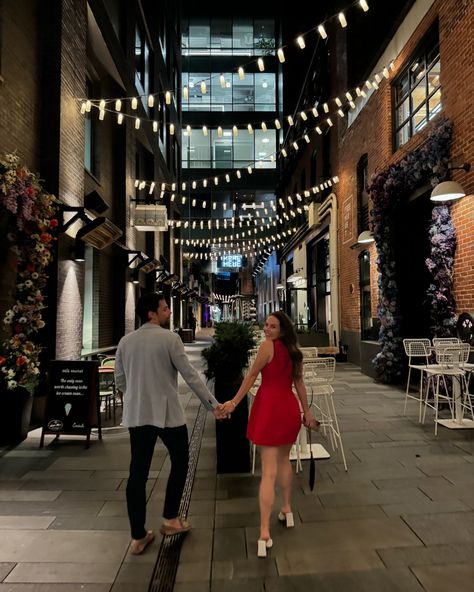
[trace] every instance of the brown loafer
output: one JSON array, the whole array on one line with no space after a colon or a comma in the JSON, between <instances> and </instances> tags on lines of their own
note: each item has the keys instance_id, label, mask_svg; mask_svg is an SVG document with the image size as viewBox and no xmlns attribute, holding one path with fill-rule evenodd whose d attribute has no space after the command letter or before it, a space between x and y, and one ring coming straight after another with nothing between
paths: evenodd
<instances>
[{"instance_id":1,"label":"brown loafer","mask_svg":"<svg viewBox=\"0 0 474 592\"><path fill-rule=\"evenodd\" d=\"M152 530L149 530L143 539L132 539L130 546L130 553L136 555L143 553L147 546L154 540L155 536Z\"/></svg>"},{"instance_id":2,"label":"brown loafer","mask_svg":"<svg viewBox=\"0 0 474 592\"><path fill-rule=\"evenodd\" d=\"M178 526L167 525L163 524L160 529L160 533L165 536L171 536L176 534L185 533L191 530L191 527L188 522L184 521L185 520L180 520L180 525Z\"/></svg>"}]
</instances>

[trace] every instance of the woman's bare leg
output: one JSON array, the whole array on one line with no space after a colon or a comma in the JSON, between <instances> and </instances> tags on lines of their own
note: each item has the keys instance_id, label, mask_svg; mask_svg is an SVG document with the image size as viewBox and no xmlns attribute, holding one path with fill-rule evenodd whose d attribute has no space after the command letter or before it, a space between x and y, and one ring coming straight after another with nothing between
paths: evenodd
<instances>
[{"instance_id":1,"label":"woman's bare leg","mask_svg":"<svg viewBox=\"0 0 474 592\"><path fill-rule=\"evenodd\" d=\"M291 445L278 446L277 471L277 477L279 486L280 486L283 502L281 509L283 513L291 512L291 501L292 487L293 473L291 463L289 457Z\"/></svg>"},{"instance_id":2,"label":"woman's bare leg","mask_svg":"<svg viewBox=\"0 0 474 592\"><path fill-rule=\"evenodd\" d=\"M278 468L278 447L261 446L261 452L262 474L259 492L260 518L260 539L267 540L270 538L270 527L269 525L271 512L275 497L275 484Z\"/></svg>"}]
</instances>

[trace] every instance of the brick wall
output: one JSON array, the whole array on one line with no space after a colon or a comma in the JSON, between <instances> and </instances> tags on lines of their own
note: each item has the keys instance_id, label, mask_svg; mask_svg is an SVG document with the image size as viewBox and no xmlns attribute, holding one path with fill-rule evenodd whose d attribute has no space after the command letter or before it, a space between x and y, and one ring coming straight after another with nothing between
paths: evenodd
<instances>
[{"instance_id":1,"label":"brick wall","mask_svg":"<svg viewBox=\"0 0 474 592\"><path fill-rule=\"evenodd\" d=\"M440 0L433 5L396 59L396 74L403 66L436 18L439 18L443 114L450 118L454 125L454 132L451 155L456 162L474 162L474 116L469 98L474 90L474 49L472 43L467 43L474 25L474 4L470 2L458 2L454 0ZM356 169L358 161L364 153L368 154L369 176L400 160L405 155L420 145L430 131L431 124L413 137L396 152L392 152L391 90L389 81L383 80L378 91L371 97L366 106L349 129L340 129L339 146L337 152L338 163L337 172L341 180L337 190L339 206L339 229L343 228L343 202L352 195L352 236L357 237L357 186ZM473 267L474 245L474 201L472 195L452 205L452 215L458 238L458 246L455 262L455 294L458 312L474 309L474 278ZM357 258L363 247L350 248L351 241L340 245L341 313L342 330L346 332L360 332L359 266ZM453 179L461 183L468 193L474 193L474 172L468 173L454 171ZM376 249L371 245L372 283L372 304L375 317L377 298ZM352 283L357 287L351 295L348 286Z\"/></svg>"},{"instance_id":2,"label":"brick wall","mask_svg":"<svg viewBox=\"0 0 474 592\"><path fill-rule=\"evenodd\" d=\"M78 206L83 205L84 186L84 122L76 98L84 95L86 68L86 43L87 23L86 4L80 0L64 0L61 4L60 49L59 76L60 86L58 110L60 119L59 136L58 197L69 205ZM83 265L69 261L69 238L64 235L60 238L61 245L58 266L58 293L56 359L76 359L80 356L82 344L82 330L84 269Z\"/></svg>"},{"instance_id":3,"label":"brick wall","mask_svg":"<svg viewBox=\"0 0 474 592\"><path fill-rule=\"evenodd\" d=\"M38 142L39 120L39 63L40 55L38 51L39 37L36 19L38 4L35 0L23 0L22 10L18 10L18 2L14 0L4 0L1 7L2 31L0 63L0 74L3 79L0 83L0 152L16 152L24 163L33 171L39 170L39 146Z\"/></svg>"}]
</instances>

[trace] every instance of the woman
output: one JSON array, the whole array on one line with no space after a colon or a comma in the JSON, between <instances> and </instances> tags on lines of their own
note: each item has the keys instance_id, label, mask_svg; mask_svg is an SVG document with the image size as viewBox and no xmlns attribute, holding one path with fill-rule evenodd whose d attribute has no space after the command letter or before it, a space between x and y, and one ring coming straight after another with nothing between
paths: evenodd
<instances>
[{"instance_id":1,"label":"woman","mask_svg":"<svg viewBox=\"0 0 474 592\"><path fill-rule=\"evenodd\" d=\"M316 429L319 423L312 415L309 409L306 391L302 378L302 354L297 346L295 330L289 317L281 311L277 311L268 316L264 325L265 340L260 346L256 359L233 399L223 404L223 411L230 414L253 385L260 372L262 373L262 381L251 410L248 426L247 437L255 444L261 447L262 474L259 492L260 518L260 533L257 552L258 557L266 557L266 550L273 546L269 525L271 512L275 497L274 486L277 477L282 493L283 503L278 518L289 527L295 526L291 506L292 467L289 458L290 449L296 440L301 426L301 417L299 404L292 390L294 384L304 415L303 422L306 427Z\"/></svg>"}]
</instances>

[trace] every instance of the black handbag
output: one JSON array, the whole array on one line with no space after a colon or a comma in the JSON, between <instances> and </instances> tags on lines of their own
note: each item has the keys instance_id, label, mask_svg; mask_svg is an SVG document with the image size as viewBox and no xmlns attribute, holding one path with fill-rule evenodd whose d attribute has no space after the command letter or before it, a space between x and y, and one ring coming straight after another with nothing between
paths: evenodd
<instances>
[{"instance_id":1,"label":"black handbag","mask_svg":"<svg viewBox=\"0 0 474 592\"><path fill-rule=\"evenodd\" d=\"M311 444L312 444L311 432L311 428L307 428L310 452L310 456L309 477L309 487L310 491L313 491L316 479L316 466Z\"/></svg>"}]
</instances>

